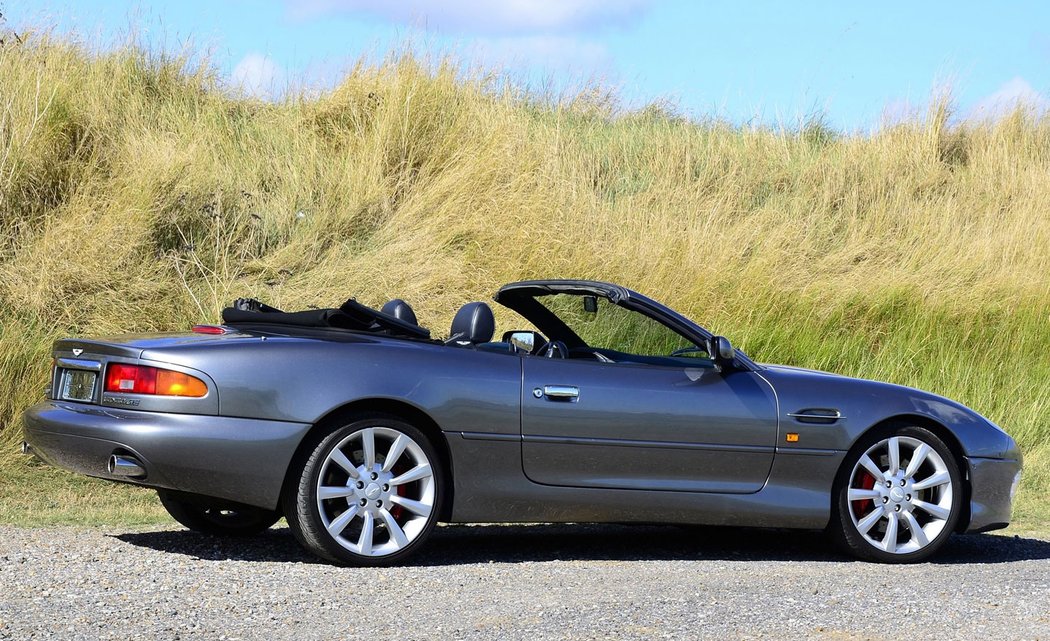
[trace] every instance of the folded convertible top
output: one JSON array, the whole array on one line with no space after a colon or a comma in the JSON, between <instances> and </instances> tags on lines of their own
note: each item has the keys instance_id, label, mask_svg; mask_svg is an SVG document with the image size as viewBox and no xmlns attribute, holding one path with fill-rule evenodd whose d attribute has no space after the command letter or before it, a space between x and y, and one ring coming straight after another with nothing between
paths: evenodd
<instances>
[{"instance_id":1,"label":"folded convertible top","mask_svg":"<svg viewBox=\"0 0 1050 641\"><path fill-rule=\"evenodd\" d=\"M417 338L430 339L430 330L363 305L352 298L338 308L317 309L291 312L285 312L269 306L254 299L237 299L232 306L224 309L222 313L223 322L229 326L248 325L273 325L315 328L331 328L365 332L373 332Z\"/></svg>"}]
</instances>

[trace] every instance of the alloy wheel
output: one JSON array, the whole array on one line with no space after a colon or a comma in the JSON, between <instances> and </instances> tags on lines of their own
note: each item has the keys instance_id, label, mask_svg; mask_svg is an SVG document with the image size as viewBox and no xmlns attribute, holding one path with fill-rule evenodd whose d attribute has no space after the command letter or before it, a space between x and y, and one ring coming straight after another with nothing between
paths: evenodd
<instances>
[{"instance_id":1,"label":"alloy wheel","mask_svg":"<svg viewBox=\"0 0 1050 641\"><path fill-rule=\"evenodd\" d=\"M853 467L847 490L847 500L849 516L863 540L876 549L892 555L912 554L924 549L941 536L952 516L953 499L957 490L944 458L929 444L915 437L896 435L878 441L864 452Z\"/></svg>"},{"instance_id":2,"label":"alloy wheel","mask_svg":"<svg viewBox=\"0 0 1050 641\"><path fill-rule=\"evenodd\" d=\"M409 546L425 529L435 507L436 485L432 465L422 447L408 435L390 427L374 426L360 429L340 440L326 455L317 478L316 489L316 502L321 522L334 541L353 554L369 557L382 557L393 554Z\"/></svg>"}]
</instances>

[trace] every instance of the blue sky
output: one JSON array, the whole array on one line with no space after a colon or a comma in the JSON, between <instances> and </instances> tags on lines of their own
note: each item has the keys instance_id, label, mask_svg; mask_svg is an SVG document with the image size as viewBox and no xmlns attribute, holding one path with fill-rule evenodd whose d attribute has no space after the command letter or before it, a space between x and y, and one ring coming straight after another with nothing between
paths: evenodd
<instances>
[{"instance_id":1,"label":"blue sky","mask_svg":"<svg viewBox=\"0 0 1050 641\"><path fill-rule=\"evenodd\" d=\"M572 87L593 79L616 88L627 107L668 99L689 116L723 118L733 122L794 125L809 114L820 111L835 128L864 131L922 109L934 93L950 89L960 119L993 116L1020 100L1042 110L1050 103L1050 2L914 2L820 2L637 0L225 0L164 2L145 0L0 0L8 27L19 31L44 25L75 32L92 44L113 43L133 28L150 43L177 50L188 42L212 51L212 60L232 84L261 95L277 95L291 83L326 88L360 57L376 58L405 42L505 70L535 89Z\"/></svg>"}]
</instances>

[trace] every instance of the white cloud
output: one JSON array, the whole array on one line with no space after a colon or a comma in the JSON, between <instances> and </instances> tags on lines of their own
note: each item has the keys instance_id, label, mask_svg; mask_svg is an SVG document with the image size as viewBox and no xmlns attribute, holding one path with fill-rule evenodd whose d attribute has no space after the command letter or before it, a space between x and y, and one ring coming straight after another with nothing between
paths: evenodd
<instances>
[{"instance_id":1,"label":"white cloud","mask_svg":"<svg viewBox=\"0 0 1050 641\"><path fill-rule=\"evenodd\" d=\"M1050 100L1043 94L1036 90L1022 77L1018 76L1005 83L994 92L979 101L971 111L970 117L976 119L993 119L1001 117L1010 113L1019 106L1039 112L1044 112L1050 109Z\"/></svg>"},{"instance_id":2,"label":"white cloud","mask_svg":"<svg viewBox=\"0 0 1050 641\"><path fill-rule=\"evenodd\" d=\"M567 71L588 74L603 70L611 64L611 57L608 51L601 43L567 36L544 35L473 39L470 53L485 66L510 69L538 69Z\"/></svg>"},{"instance_id":3,"label":"white cloud","mask_svg":"<svg viewBox=\"0 0 1050 641\"><path fill-rule=\"evenodd\" d=\"M518 34L581 31L608 25L629 22L643 13L652 0L366 0L285 0L291 13L301 18L307 18L337 13L350 14L363 14L428 30L496 34Z\"/></svg>"},{"instance_id":4,"label":"white cloud","mask_svg":"<svg viewBox=\"0 0 1050 641\"><path fill-rule=\"evenodd\" d=\"M910 122L918 122L923 112L922 108L914 103L909 98L900 98L889 101L885 104L881 113L880 120L883 126L892 126Z\"/></svg>"},{"instance_id":5,"label":"white cloud","mask_svg":"<svg viewBox=\"0 0 1050 641\"><path fill-rule=\"evenodd\" d=\"M280 84L284 79L284 70L267 56L257 53L250 53L240 60L231 74L231 81L234 87L238 87L248 94L262 98L275 97L280 91Z\"/></svg>"}]
</instances>

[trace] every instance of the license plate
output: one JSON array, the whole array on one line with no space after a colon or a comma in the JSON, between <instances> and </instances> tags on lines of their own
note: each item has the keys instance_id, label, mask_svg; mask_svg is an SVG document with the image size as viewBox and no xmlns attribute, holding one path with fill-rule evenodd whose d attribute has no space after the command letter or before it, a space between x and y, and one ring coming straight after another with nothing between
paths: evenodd
<instances>
[{"instance_id":1,"label":"license plate","mask_svg":"<svg viewBox=\"0 0 1050 641\"><path fill-rule=\"evenodd\" d=\"M62 378L61 393L61 399L65 400L82 401L93 401L95 384L97 376L96 372L81 370L64 370Z\"/></svg>"}]
</instances>

